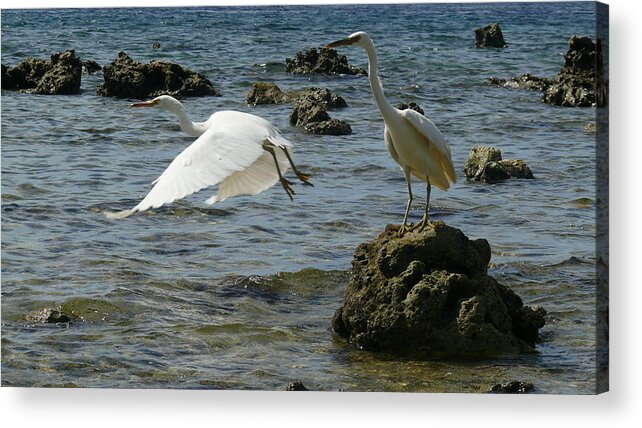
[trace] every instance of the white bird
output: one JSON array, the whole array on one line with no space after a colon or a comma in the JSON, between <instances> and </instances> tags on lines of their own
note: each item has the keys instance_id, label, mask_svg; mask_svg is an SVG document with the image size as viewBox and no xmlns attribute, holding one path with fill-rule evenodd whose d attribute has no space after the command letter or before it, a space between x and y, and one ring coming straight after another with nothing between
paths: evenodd
<instances>
[{"instance_id":1,"label":"white bird","mask_svg":"<svg viewBox=\"0 0 642 428\"><path fill-rule=\"evenodd\" d=\"M177 115L182 130L198 138L178 155L158 178L151 184L155 185L142 201L132 209L116 212L104 212L110 218L125 218L135 213L159 207L185 197L207 187L219 184L218 194L206 200L209 205L237 195L255 195L271 187L279 180L291 200L294 190L289 186L294 183L287 180L283 176L291 166L297 177L305 184L312 186L308 179L308 175L300 172L292 161L292 144L280 134L277 128L266 120L251 114L235 111L224 111L216 112L205 122L198 123L190 121L181 102L170 96L163 95L148 101L132 104L131 107L152 107L168 111Z\"/></svg>"},{"instance_id":2,"label":"white bird","mask_svg":"<svg viewBox=\"0 0 642 428\"><path fill-rule=\"evenodd\" d=\"M450 148L444 137L432 121L416 111L410 109L400 110L392 106L385 97L377 69L377 56L375 47L369 35L364 32L356 32L345 38L329 44L325 48L332 48L340 46L357 46L362 48L366 51L368 58L368 79L376 102L384 120L384 138L386 146L391 156L401 167L404 173L408 190L408 201L402 225L398 233L403 234L407 227L407 218L413 197L411 187L411 174L426 182L426 202L424 215L422 221L415 226L422 230L428 223L428 215L431 185L447 191L456 181L456 175L452 161Z\"/></svg>"}]
</instances>

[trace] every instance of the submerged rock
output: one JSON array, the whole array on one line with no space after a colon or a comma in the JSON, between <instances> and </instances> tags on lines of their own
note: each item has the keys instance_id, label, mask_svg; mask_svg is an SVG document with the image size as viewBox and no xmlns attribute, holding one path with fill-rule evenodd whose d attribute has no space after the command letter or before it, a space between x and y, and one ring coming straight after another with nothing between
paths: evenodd
<instances>
[{"instance_id":1,"label":"submerged rock","mask_svg":"<svg viewBox=\"0 0 642 428\"><path fill-rule=\"evenodd\" d=\"M553 83L552 79L534 76L530 74L523 74L518 77L511 77L508 79L502 79L494 77L490 77L488 80L490 85L512 88L519 88L537 91L545 91Z\"/></svg>"},{"instance_id":2,"label":"submerged rock","mask_svg":"<svg viewBox=\"0 0 642 428\"><path fill-rule=\"evenodd\" d=\"M481 181L490 183L512 178L534 179L534 177L528 165L522 160L502 160L501 151L494 147L477 145L471 149L469 156L464 165L464 172L468 180L475 181Z\"/></svg>"},{"instance_id":3,"label":"submerged rock","mask_svg":"<svg viewBox=\"0 0 642 428\"><path fill-rule=\"evenodd\" d=\"M115 60L109 65L103 67L104 82L97 88L97 94L103 96L112 96L122 98L129 98L144 99L166 94L176 97L205 96L221 96L220 92L214 88L213 84L201 74L174 63L161 61L153 61L148 64L143 64L130 58L126 53L120 52Z\"/></svg>"},{"instance_id":4,"label":"submerged rock","mask_svg":"<svg viewBox=\"0 0 642 428\"><path fill-rule=\"evenodd\" d=\"M71 322L72 318L69 314L62 312L60 308L45 308L38 311L35 311L26 315L27 321L34 323L66 323Z\"/></svg>"},{"instance_id":5,"label":"submerged rock","mask_svg":"<svg viewBox=\"0 0 642 428\"><path fill-rule=\"evenodd\" d=\"M96 61L90 60L86 60L88 61L82 61L82 73L87 74L93 74L103 69L102 68Z\"/></svg>"},{"instance_id":6,"label":"submerged rock","mask_svg":"<svg viewBox=\"0 0 642 428\"><path fill-rule=\"evenodd\" d=\"M524 306L520 297L487 274L487 268L491 255L490 245L483 239L471 240L458 229L451 227L440 221L430 223L423 231L410 231L398 237L399 226L388 225L383 233L372 241L360 245L354 253L352 276L346 291L343 304L335 313L332 324L334 331L356 347L367 350L403 353L421 353L433 356L478 356L531 351L538 336L538 331L544 324L544 309Z\"/></svg>"},{"instance_id":7,"label":"submerged rock","mask_svg":"<svg viewBox=\"0 0 642 428\"><path fill-rule=\"evenodd\" d=\"M409 102L411 103L400 103L395 106L396 108L400 110L411 109L423 115L424 115L424 111L420 106L413 102Z\"/></svg>"},{"instance_id":8,"label":"submerged rock","mask_svg":"<svg viewBox=\"0 0 642 428\"><path fill-rule=\"evenodd\" d=\"M492 387L488 392L495 393L526 393L530 392L534 389L534 385L529 382L516 381L512 381L505 384L497 384Z\"/></svg>"},{"instance_id":9,"label":"submerged rock","mask_svg":"<svg viewBox=\"0 0 642 428\"><path fill-rule=\"evenodd\" d=\"M286 391L309 391L309 389L300 381L295 381L289 383L286 388Z\"/></svg>"},{"instance_id":10,"label":"submerged rock","mask_svg":"<svg viewBox=\"0 0 642 428\"><path fill-rule=\"evenodd\" d=\"M313 74L317 73L330 74L367 75L365 70L349 64L345 55L339 55L337 51L333 49L322 48L318 50L315 47L304 52L297 52L294 58L286 58L286 72L294 74Z\"/></svg>"},{"instance_id":11,"label":"submerged rock","mask_svg":"<svg viewBox=\"0 0 642 428\"><path fill-rule=\"evenodd\" d=\"M493 23L485 27L481 28L475 30L475 48L484 48L489 47L502 48L507 46L502 33L500 27L498 23Z\"/></svg>"},{"instance_id":12,"label":"submerged rock","mask_svg":"<svg viewBox=\"0 0 642 428\"><path fill-rule=\"evenodd\" d=\"M31 93L48 95L67 94L76 94L80 92L82 65L74 50L53 53L50 60L27 58L14 67L8 67L2 66L2 89L17 90L24 90Z\"/></svg>"}]
</instances>

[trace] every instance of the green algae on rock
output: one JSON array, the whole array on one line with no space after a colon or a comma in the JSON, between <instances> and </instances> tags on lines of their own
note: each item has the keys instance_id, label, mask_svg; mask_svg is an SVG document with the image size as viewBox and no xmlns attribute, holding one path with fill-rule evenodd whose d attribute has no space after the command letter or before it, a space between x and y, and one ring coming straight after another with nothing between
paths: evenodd
<instances>
[{"instance_id":1,"label":"green algae on rock","mask_svg":"<svg viewBox=\"0 0 642 428\"><path fill-rule=\"evenodd\" d=\"M333 316L333 330L356 347L366 350L400 353L420 353L432 357L471 357L532 351L538 336L538 331L544 324L545 309L525 307L520 297L486 273L492 250L485 239L470 240L461 230L451 227L440 221L433 221L422 231L410 231L398 237L399 226L388 225L382 234L372 241L359 245L354 255L352 277L346 290L343 304Z\"/></svg>"}]
</instances>

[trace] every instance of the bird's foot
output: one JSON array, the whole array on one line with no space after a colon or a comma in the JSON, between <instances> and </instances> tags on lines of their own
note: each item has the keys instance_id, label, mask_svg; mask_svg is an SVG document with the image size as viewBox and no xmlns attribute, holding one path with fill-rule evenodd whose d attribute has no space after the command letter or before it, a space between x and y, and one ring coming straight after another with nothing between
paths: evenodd
<instances>
[{"instance_id":1,"label":"bird's foot","mask_svg":"<svg viewBox=\"0 0 642 428\"><path fill-rule=\"evenodd\" d=\"M290 187L293 183L282 177L281 176L280 181L283 187L291 201L293 201L293 196L296 192Z\"/></svg>"},{"instance_id":2,"label":"bird's foot","mask_svg":"<svg viewBox=\"0 0 642 428\"><path fill-rule=\"evenodd\" d=\"M411 231L413 228L406 223L405 223L401 225L397 232L398 237L399 237L403 236L406 232Z\"/></svg>"},{"instance_id":3,"label":"bird's foot","mask_svg":"<svg viewBox=\"0 0 642 428\"><path fill-rule=\"evenodd\" d=\"M429 225L430 223L428 215L425 214L420 222L410 228L413 230L423 231L425 227Z\"/></svg>"},{"instance_id":4,"label":"bird's foot","mask_svg":"<svg viewBox=\"0 0 642 428\"><path fill-rule=\"evenodd\" d=\"M314 186L311 182L308 181L310 176L309 174L306 174L299 171L296 171L295 173L298 179L302 181L305 185Z\"/></svg>"}]
</instances>

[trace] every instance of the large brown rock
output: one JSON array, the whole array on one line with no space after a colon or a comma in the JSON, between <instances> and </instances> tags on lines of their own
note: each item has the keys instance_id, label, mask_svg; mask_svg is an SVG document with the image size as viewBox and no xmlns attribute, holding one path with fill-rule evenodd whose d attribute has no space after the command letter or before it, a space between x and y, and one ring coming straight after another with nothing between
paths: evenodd
<instances>
[{"instance_id":1,"label":"large brown rock","mask_svg":"<svg viewBox=\"0 0 642 428\"><path fill-rule=\"evenodd\" d=\"M538 337L538 331L544 324L544 309L524 306L520 297L487 274L487 268L491 255L490 245L483 239L471 240L458 229L451 227L440 221L429 223L424 231L410 231L398 237L398 226L389 225L381 235L372 241L360 245L354 253L352 276L346 290L343 304L333 316L333 330L356 347L367 350L401 353L418 353L439 357L449 356L467 357L531 351Z\"/></svg>"},{"instance_id":2,"label":"large brown rock","mask_svg":"<svg viewBox=\"0 0 642 428\"><path fill-rule=\"evenodd\" d=\"M288 102L290 101L290 97L275 84L270 82L254 82L246 97L245 104L252 105L277 104Z\"/></svg>"},{"instance_id":3,"label":"large brown rock","mask_svg":"<svg viewBox=\"0 0 642 428\"><path fill-rule=\"evenodd\" d=\"M513 178L533 179L534 177L528 165L522 160L502 160L501 151L495 147L478 145L472 148L464 165L464 172L468 180L475 181L481 181L491 183Z\"/></svg>"},{"instance_id":4,"label":"large brown rock","mask_svg":"<svg viewBox=\"0 0 642 428\"><path fill-rule=\"evenodd\" d=\"M8 67L2 66L2 89L15 90L22 90L28 92L47 95L68 94L76 94L80 92L82 64L79 58L75 56L75 50L69 50L62 52L58 52L51 55L50 60L27 58L14 67Z\"/></svg>"},{"instance_id":5,"label":"large brown rock","mask_svg":"<svg viewBox=\"0 0 642 428\"><path fill-rule=\"evenodd\" d=\"M322 48L318 50L315 47L304 52L297 52L294 58L286 58L286 72L296 74L314 74L318 73L325 74L336 74L363 75L367 74L365 70L349 64L345 55L339 55L337 51L333 49Z\"/></svg>"},{"instance_id":6,"label":"large brown rock","mask_svg":"<svg viewBox=\"0 0 642 428\"><path fill-rule=\"evenodd\" d=\"M174 63L161 61L153 61L148 64L144 64L134 60L124 52L120 52L115 60L109 65L103 67L104 82L97 88L97 94L103 96L111 96L122 98L146 99L165 94L180 98L198 96L221 96L220 92L214 87L212 83L201 74Z\"/></svg>"},{"instance_id":7,"label":"large brown rock","mask_svg":"<svg viewBox=\"0 0 642 428\"><path fill-rule=\"evenodd\" d=\"M293 109L290 115L289 121L292 126L302 127L306 132L314 134L335 135L347 135L352 133L350 125L345 121L331 118L327 111L328 108L343 107L347 105L343 99L328 89L316 88L308 88L302 91L293 91L289 93L290 98L295 100Z\"/></svg>"},{"instance_id":8,"label":"large brown rock","mask_svg":"<svg viewBox=\"0 0 642 428\"><path fill-rule=\"evenodd\" d=\"M505 41L500 27L498 23L493 23L485 27L481 28L475 30L475 39L476 37L475 47L480 48L493 47L498 48L502 48L507 46Z\"/></svg>"}]
</instances>

